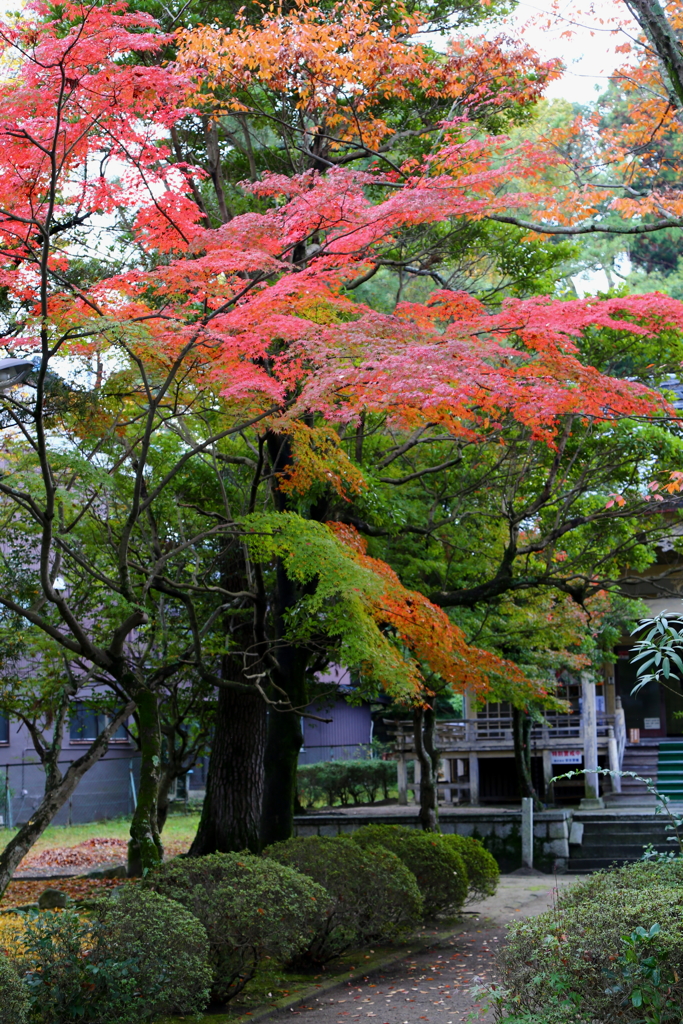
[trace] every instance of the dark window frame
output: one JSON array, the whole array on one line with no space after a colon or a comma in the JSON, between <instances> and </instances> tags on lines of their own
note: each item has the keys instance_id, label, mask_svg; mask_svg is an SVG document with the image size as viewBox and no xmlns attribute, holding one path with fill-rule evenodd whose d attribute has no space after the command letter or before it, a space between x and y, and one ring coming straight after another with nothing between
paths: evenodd
<instances>
[{"instance_id":1,"label":"dark window frame","mask_svg":"<svg viewBox=\"0 0 683 1024\"><path fill-rule=\"evenodd\" d=\"M0 713L0 746L9 746L10 742L9 723L9 719Z\"/></svg>"},{"instance_id":2,"label":"dark window frame","mask_svg":"<svg viewBox=\"0 0 683 1024\"><path fill-rule=\"evenodd\" d=\"M72 704L69 726L69 745L88 745L94 741L104 728L107 716L84 706L84 702L77 701ZM112 737L109 742L118 745L130 745L131 741L125 727L126 723L123 723ZM87 735L87 731L93 732L93 735Z\"/></svg>"}]
</instances>

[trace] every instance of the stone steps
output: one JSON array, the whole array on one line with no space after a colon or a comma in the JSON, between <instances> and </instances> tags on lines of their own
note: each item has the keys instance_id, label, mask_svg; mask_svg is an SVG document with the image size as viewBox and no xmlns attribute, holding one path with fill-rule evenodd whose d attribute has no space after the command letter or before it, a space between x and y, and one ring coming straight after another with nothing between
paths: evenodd
<instances>
[{"instance_id":1,"label":"stone steps","mask_svg":"<svg viewBox=\"0 0 683 1024\"><path fill-rule=\"evenodd\" d=\"M585 873L618 864L630 863L641 860L645 846L651 845L659 852L666 853L679 848L667 839L671 833L666 830L666 819L659 816L649 815L629 818L621 815L618 819L608 819L596 817L587 820L578 815L575 819L571 838L578 838L582 830L581 842L570 842L570 856L568 868L570 872Z\"/></svg>"}]
</instances>

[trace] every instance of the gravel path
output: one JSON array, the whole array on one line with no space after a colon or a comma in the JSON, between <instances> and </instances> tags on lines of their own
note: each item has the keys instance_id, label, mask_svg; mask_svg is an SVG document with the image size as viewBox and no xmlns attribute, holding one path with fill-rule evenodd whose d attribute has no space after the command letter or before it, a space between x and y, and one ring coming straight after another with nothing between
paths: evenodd
<instances>
[{"instance_id":1,"label":"gravel path","mask_svg":"<svg viewBox=\"0 0 683 1024\"><path fill-rule=\"evenodd\" d=\"M556 882L562 887L574 880L571 875L558 878L507 876L502 878L497 895L477 905L477 913L467 915L465 929L436 945L427 952L408 956L391 967L364 979L341 984L314 999L272 1016L269 1020L279 1022L305 1016L305 1024L350 1024L361 1021L371 1024L463 1024L466 1020L482 1024L493 1020L492 1014L478 988L496 979L496 953L505 936L505 925L514 920L538 914L551 905Z\"/></svg>"}]
</instances>

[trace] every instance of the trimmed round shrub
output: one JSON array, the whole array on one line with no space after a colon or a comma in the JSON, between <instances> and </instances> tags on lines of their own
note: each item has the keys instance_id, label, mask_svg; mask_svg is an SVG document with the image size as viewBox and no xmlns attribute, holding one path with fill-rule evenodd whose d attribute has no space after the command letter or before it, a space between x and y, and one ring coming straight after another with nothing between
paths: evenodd
<instances>
[{"instance_id":1,"label":"trimmed round shrub","mask_svg":"<svg viewBox=\"0 0 683 1024\"><path fill-rule=\"evenodd\" d=\"M501 954L501 969L508 992L503 1007L510 1015L538 1014L540 1019L552 1021L564 1010L566 1019L633 1022L645 1020L680 1021L683 1014L683 911L680 886L660 885L655 872L639 870L650 865L637 865L638 871L602 873L561 893L555 909L512 926ZM647 1013L658 1006L665 1009L661 1018ZM630 885L638 877L646 884ZM627 884L619 886L619 875Z\"/></svg>"},{"instance_id":2,"label":"trimmed round shrub","mask_svg":"<svg viewBox=\"0 0 683 1024\"><path fill-rule=\"evenodd\" d=\"M460 855L465 865L469 883L468 890L467 903L484 899L495 894L500 876L500 869L495 859L478 839L455 834L443 834L439 836L440 841Z\"/></svg>"},{"instance_id":3,"label":"trimmed round shrub","mask_svg":"<svg viewBox=\"0 0 683 1024\"><path fill-rule=\"evenodd\" d=\"M126 886L112 897L96 901L92 913L96 926L95 958L98 964L134 960L131 984L127 987L134 989L138 1015L190 1014L202 1011L209 1001L212 974L209 962L210 953L207 933L201 922L181 905L155 892L134 885Z\"/></svg>"},{"instance_id":4,"label":"trimmed round shrub","mask_svg":"<svg viewBox=\"0 0 683 1024\"><path fill-rule=\"evenodd\" d=\"M306 948L295 959L300 966L325 963L353 945L358 946L374 940L387 938L419 921L422 909L422 898L414 877L397 856L382 847L362 847L342 837L332 838L313 836L295 838L275 844L264 851L265 857L287 865L308 876L324 887L333 900L320 927Z\"/></svg>"},{"instance_id":5,"label":"trimmed round shrub","mask_svg":"<svg viewBox=\"0 0 683 1024\"><path fill-rule=\"evenodd\" d=\"M181 904L203 923L208 936L213 979L212 994L215 1001L228 1001L238 994L253 977L260 963L269 958L283 963L308 946L319 930L330 905L330 897L324 888L292 868L245 852L208 855L196 858L177 858L163 865L147 879L146 884L155 891Z\"/></svg>"},{"instance_id":6,"label":"trimmed round shrub","mask_svg":"<svg viewBox=\"0 0 683 1024\"><path fill-rule=\"evenodd\" d=\"M352 840L364 847L380 845L396 854L415 877L424 902L423 910L425 917L429 919L439 914L453 914L459 912L467 897L469 882L467 872L463 858L455 849L442 842L439 835L402 826L382 825L365 825L351 834Z\"/></svg>"},{"instance_id":7,"label":"trimmed round shrub","mask_svg":"<svg viewBox=\"0 0 683 1024\"><path fill-rule=\"evenodd\" d=\"M209 946L204 927L185 909L158 895L132 886L117 897L93 901L89 920L70 910L30 915L22 940L23 952L18 962L29 996L31 1021L53 1024L102 1023L133 1024L169 1012L192 1013L201 1011L208 1003L211 974L208 964Z\"/></svg>"},{"instance_id":8,"label":"trimmed round shrub","mask_svg":"<svg viewBox=\"0 0 683 1024\"><path fill-rule=\"evenodd\" d=\"M4 955L0 953L0 1024L27 1024L28 1018L29 1002L26 989L16 970Z\"/></svg>"}]
</instances>

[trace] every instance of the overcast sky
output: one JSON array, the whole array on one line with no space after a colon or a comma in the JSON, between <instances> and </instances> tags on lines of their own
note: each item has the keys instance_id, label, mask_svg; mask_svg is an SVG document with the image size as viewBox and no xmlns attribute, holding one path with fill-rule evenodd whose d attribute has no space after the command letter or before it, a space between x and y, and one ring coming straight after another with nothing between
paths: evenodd
<instances>
[{"instance_id":1,"label":"overcast sky","mask_svg":"<svg viewBox=\"0 0 683 1024\"><path fill-rule=\"evenodd\" d=\"M512 22L535 49L545 57L560 56L568 68L561 81L551 84L546 95L550 97L561 97L584 104L595 98L597 92L604 88L610 75L619 64L625 61L624 55L615 53L613 48L628 39L623 33L615 34L609 31L610 18L628 18L627 6L620 0L599 0L593 5L598 13L578 14L579 7L588 12L591 4L586 2L579 4L571 0L561 0L555 4L550 0L520 0ZM539 26L538 21L547 22L548 16L552 16L553 27ZM571 38L562 38L569 30L573 33Z\"/></svg>"}]
</instances>

